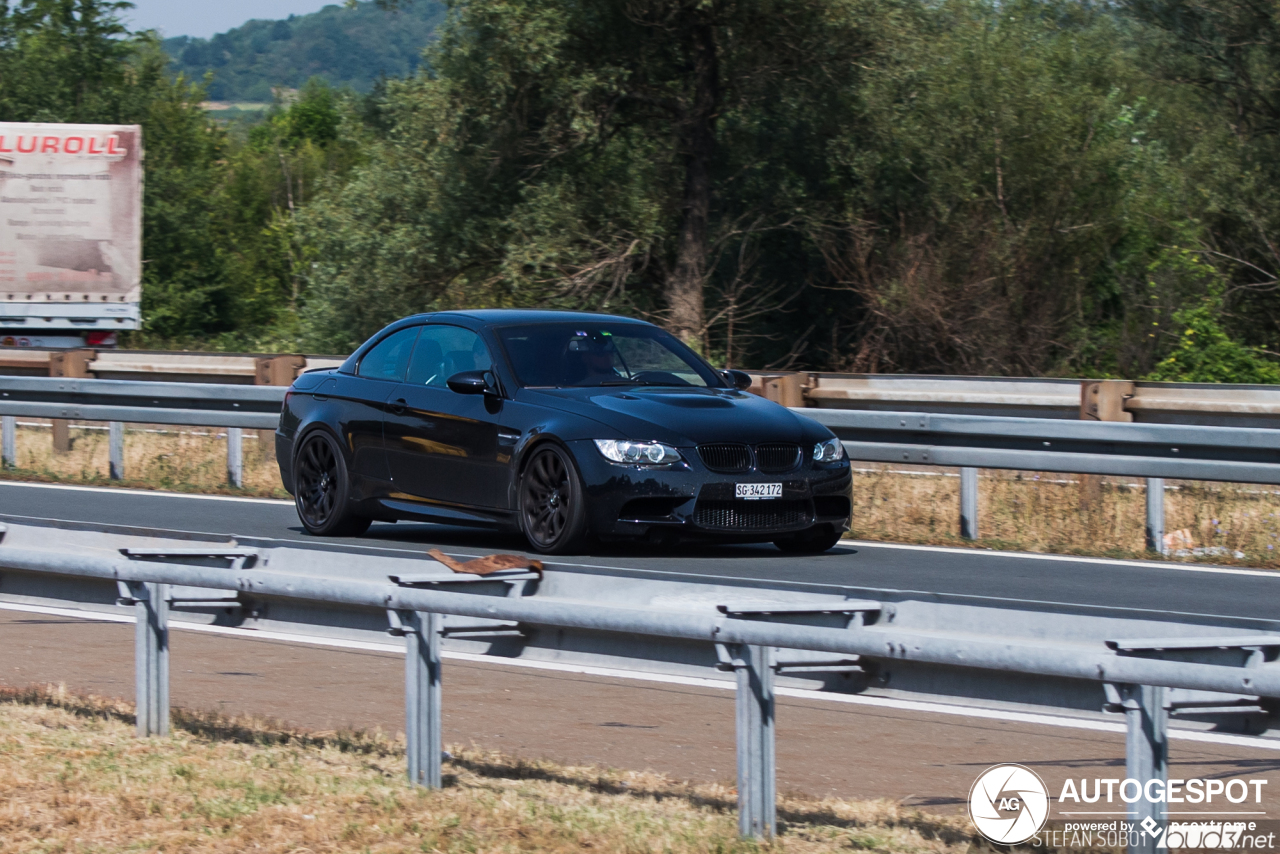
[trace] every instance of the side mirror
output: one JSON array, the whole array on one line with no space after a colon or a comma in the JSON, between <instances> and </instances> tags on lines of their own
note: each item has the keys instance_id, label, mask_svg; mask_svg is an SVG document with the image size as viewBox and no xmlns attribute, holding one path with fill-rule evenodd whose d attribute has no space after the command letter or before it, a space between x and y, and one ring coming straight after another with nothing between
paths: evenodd
<instances>
[{"instance_id":1,"label":"side mirror","mask_svg":"<svg viewBox=\"0 0 1280 854\"><path fill-rule=\"evenodd\" d=\"M447 379L447 385L453 392L466 395L483 394L496 394L496 391L486 378L486 372L478 370L460 372Z\"/></svg>"},{"instance_id":2,"label":"side mirror","mask_svg":"<svg viewBox=\"0 0 1280 854\"><path fill-rule=\"evenodd\" d=\"M746 390L751 386L753 381L751 376L747 373L739 370L729 369L722 372L723 375L733 387L739 390Z\"/></svg>"}]
</instances>

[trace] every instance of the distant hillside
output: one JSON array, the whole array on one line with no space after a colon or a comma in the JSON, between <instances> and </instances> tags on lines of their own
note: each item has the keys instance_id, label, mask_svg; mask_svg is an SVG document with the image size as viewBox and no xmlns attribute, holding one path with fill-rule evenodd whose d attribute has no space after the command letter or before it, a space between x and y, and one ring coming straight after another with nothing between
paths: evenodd
<instances>
[{"instance_id":1,"label":"distant hillside","mask_svg":"<svg viewBox=\"0 0 1280 854\"><path fill-rule=\"evenodd\" d=\"M275 21L253 20L238 28L204 39L182 36L164 40L163 46L173 59L173 68L198 79L211 70L215 76L208 96L214 101L271 101L273 87L298 88L312 76L321 76L336 85L349 85L359 91L367 91L380 75L401 76L412 73L417 67L420 53L445 15L445 7L435 0L418 0L401 11L384 11L365 1L352 10L334 4L314 13Z\"/></svg>"}]
</instances>

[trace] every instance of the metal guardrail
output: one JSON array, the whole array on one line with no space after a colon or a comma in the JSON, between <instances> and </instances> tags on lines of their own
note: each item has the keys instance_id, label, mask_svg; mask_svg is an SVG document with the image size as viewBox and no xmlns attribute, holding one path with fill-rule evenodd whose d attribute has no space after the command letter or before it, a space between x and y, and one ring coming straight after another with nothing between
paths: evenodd
<instances>
[{"instance_id":1,"label":"metal guardrail","mask_svg":"<svg viewBox=\"0 0 1280 854\"><path fill-rule=\"evenodd\" d=\"M1264 483L1280 483L1280 431L1204 426L1071 421L1055 419L799 408L794 410L829 427L840 436L854 459L876 461ZM0 415L183 425L275 429L286 389L281 387L0 376Z\"/></svg>"},{"instance_id":2,"label":"metal guardrail","mask_svg":"<svg viewBox=\"0 0 1280 854\"><path fill-rule=\"evenodd\" d=\"M215 384L25 377L0 377L0 410L4 415L179 425L276 429L286 389L282 387Z\"/></svg>"},{"instance_id":3,"label":"metal guardrail","mask_svg":"<svg viewBox=\"0 0 1280 854\"><path fill-rule=\"evenodd\" d=\"M993 416L946 415L912 412L877 412L807 409L793 410L828 427L843 440L850 457L857 460L1020 470L1068 472L1250 483L1280 483L1280 430L1063 420Z\"/></svg>"},{"instance_id":4,"label":"metal guardrail","mask_svg":"<svg viewBox=\"0 0 1280 854\"><path fill-rule=\"evenodd\" d=\"M193 381L267 385L287 385L302 371L339 366L346 356L283 354L250 354L100 349L53 350L30 348L0 347L0 374L28 376L69 376L113 380L133 379L176 382Z\"/></svg>"},{"instance_id":5,"label":"metal guardrail","mask_svg":"<svg viewBox=\"0 0 1280 854\"><path fill-rule=\"evenodd\" d=\"M841 438L851 460L961 467L960 535L971 540L979 538L978 468L1146 477L1146 543L1149 550L1165 554L1165 478L1280 485L1280 429L1098 421L1071 421L1057 419L800 408L793 410L829 427Z\"/></svg>"},{"instance_id":6,"label":"metal guardrail","mask_svg":"<svg viewBox=\"0 0 1280 854\"><path fill-rule=\"evenodd\" d=\"M831 374L824 373L768 374L756 374L758 391L789 405L828 409L929 412L938 414L1044 418L1074 420L1085 418L1153 423L1272 428L1280 428L1280 386L1227 384L1134 382L1114 380L1096 381L1072 379ZM1111 399L1110 412L1088 413L1090 396L1100 390Z\"/></svg>"},{"instance_id":7,"label":"metal guardrail","mask_svg":"<svg viewBox=\"0 0 1280 854\"><path fill-rule=\"evenodd\" d=\"M267 385L244 385L0 376L0 463L14 466L16 459L16 418L26 416L63 420L106 421L109 425L109 470L111 479L124 479L124 423L136 423L226 428L228 482L235 487L243 486L243 429L274 430L279 422L279 415L287 387Z\"/></svg>"},{"instance_id":8,"label":"metal guardrail","mask_svg":"<svg viewBox=\"0 0 1280 854\"><path fill-rule=\"evenodd\" d=\"M1139 422L1198 424L1209 426L1280 427L1280 386L1103 381L1057 378L1023 378L753 371L754 391L789 406L880 411L921 411L938 413L1047 418L1076 420L1091 386L1101 385L1116 396L1115 413ZM0 373L123 380L186 381L287 385L302 371L338 366L345 357L328 355L207 353L186 351L148 351L87 348L67 351L0 347Z\"/></svg>"},{"instance_id":9,"label":"metal guardrail","mask_svg":"<svg viewBox=\"0 0 1280 854\"><path fill-rule=\"evenodd\" d=\"M1152 550L1164 550L1163 478L1271 484L1280 483L1280 429L1031 418L997 415L967 415L794 407L795 411L830 427L843 441L852 460L952 466L962 467L961 531L966 537L978 537L976 468L989 468L1148 477L1147 541ZM10 465L15 458L15 416L109 421L111 477L123 478L123 422L227 427L229 482L242 485L241 428L274 429L285 393L284 387L0 376L0 415L3 419L0 459Z\"/></svg>"},{"instance_id":10,"label":"metal guardrail","mask_svg":"<svg viewBox=\"0 0 1280 854\"><path fill-rule=\"evenodd\" d=\"M314 632L380 628L406 639L406 726L410 779L418 785L440 786L441 652L445 641L504 658L529 657L681 672L731 671L736 689L740 830L745 836L773 834L775 683L794 678L816 679L823 689L912 696L1001 697L1072 709L1103 708L1126 715L1128 776L1140 781L1164 778L1168 714L1263 715L1280 694L1280 622L1194 618L1089 608L1065 611L973 597L919 596L897 591L763 583L752 586L599 575L549 565L543 573L510 571L487 576L458 575L432 560L361 548L308 549L152 539L102 531L61 530L52 548L47 528L10 524L0 545L3 599L21 602L71 601L87 608L133 607L136 617L135 654L139 736L162 734L168 729L169 619L184 607L217 611L221 624L305 626ZM1131 818L1162 820L1154 805L1138 801ZM860 676L854 683L804 671L835 669Z\"/></svg>"}]
</instances>

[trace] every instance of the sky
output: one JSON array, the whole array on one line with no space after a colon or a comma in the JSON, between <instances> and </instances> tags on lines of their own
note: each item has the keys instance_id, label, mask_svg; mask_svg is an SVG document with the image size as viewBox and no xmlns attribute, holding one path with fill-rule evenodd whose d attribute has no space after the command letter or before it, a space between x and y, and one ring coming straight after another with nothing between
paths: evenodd
<instances>
[{"instance_id":1,"label":"sky","mask_svg":"<svg viewBox=\"0 0 1280 854\"><path fill-rule=\"evenodd\" d=\"M342 0L132 0L136 7L122 16L135 29L158 29L167 37L183 35L205 38L236 27L251 19L273 20L287 17L291 14L304 14L317 11L327 5L339 5Z\"/></svg>"}]
</instances>

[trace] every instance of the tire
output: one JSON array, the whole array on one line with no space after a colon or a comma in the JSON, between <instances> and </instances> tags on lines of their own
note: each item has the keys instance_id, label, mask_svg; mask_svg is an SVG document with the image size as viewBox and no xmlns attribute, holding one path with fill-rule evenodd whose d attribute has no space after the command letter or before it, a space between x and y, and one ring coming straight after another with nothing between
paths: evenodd
<instances>
[{"instance_id":1,"label":"tire","mask_svg":"<svg viewBox=\"0 0 1280 854\"><path fill-rule=\"evenodd\" d=\"M586 542L588 533L584 489L571 455L558 445L547 443L534 450L521 476L519 487L519 512L521 529L533 550L545 554L566 554L581 549Z\"/></svg>"},{"instance_id":2,"label":"tire","mask_svg":"<svg viewBox=\"0 0 1280 854\"><path fill-rule=\"evenodd\" d=\"M319 536L358 536L366 532L373 520L353 513L350 508L350 479L345 460L337 443L328 433L318 430L307 435L299 446L294 458L295 505L300 521L309 533Z\"/></svg>"},{"instance_id":3,"label":"tire","mask_svg":"<svg viewBox=\"0 0 1280 854\"><path fill-rule=\"evenodd\" d=\"M844 534L831 525L820 525L796 534L774 540L775 546L785 553L792 554L818 554L826 552L838 544Z\"/></svg>"}]
</instances>

